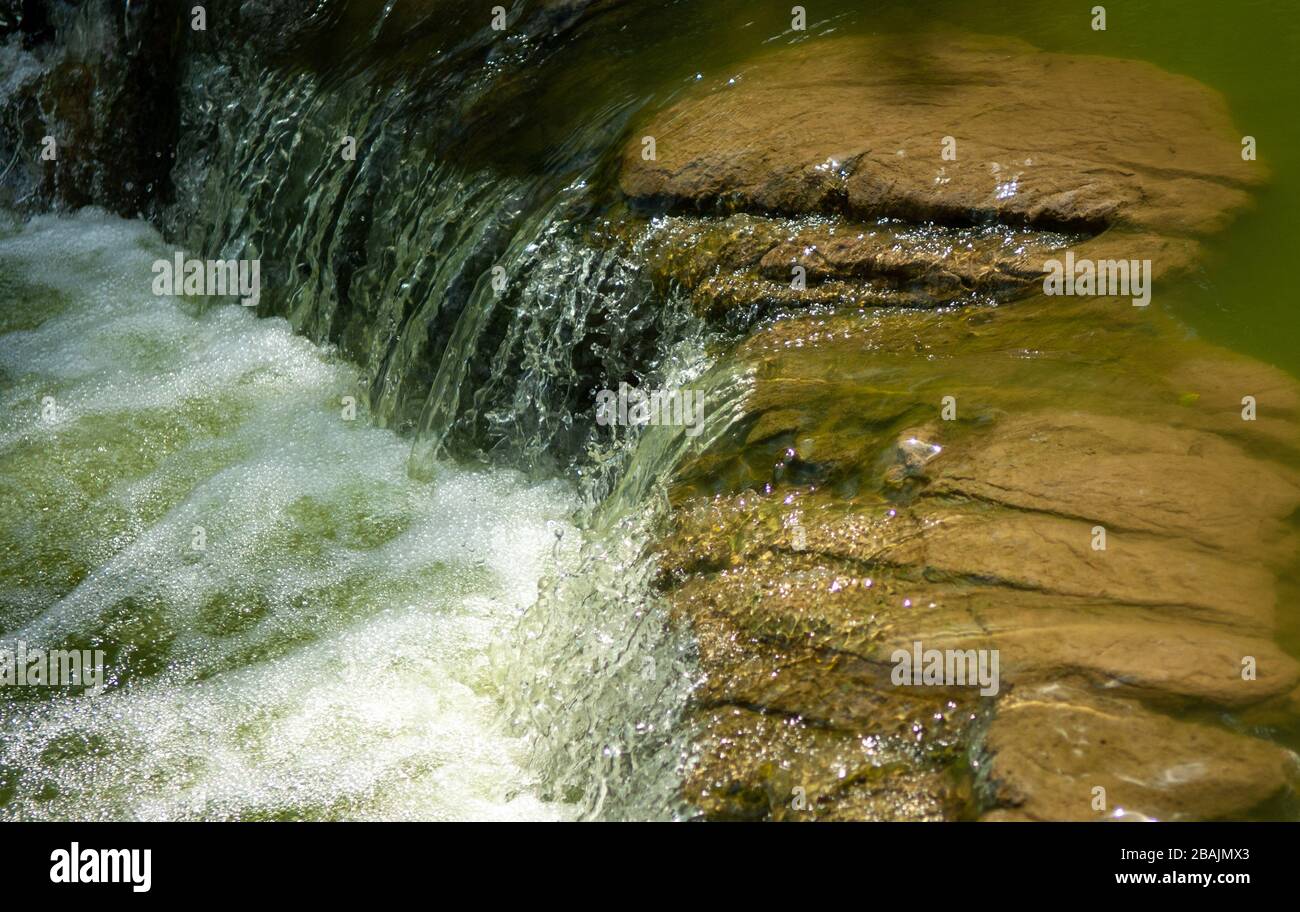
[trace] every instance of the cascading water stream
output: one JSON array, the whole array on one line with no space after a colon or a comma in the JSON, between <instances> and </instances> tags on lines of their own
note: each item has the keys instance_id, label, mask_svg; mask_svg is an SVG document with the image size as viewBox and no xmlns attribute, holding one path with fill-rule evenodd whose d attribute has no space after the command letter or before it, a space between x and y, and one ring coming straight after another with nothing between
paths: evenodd
<instances>
[{"instance_id":1,"label":"cascading water stream","mask_svg":"<svg viewBox=\"0 0 1300 912\"><path fill-rule=\"evenodd\" d=\"M31 318L0 337L5 386L4 477L15 479L0 535L21 544L2 577L6 636L108 651L109 690L99 697L66 695L6 705L0 763L0 816L11 818L645 817L688 814L675 795L688 740L676 722L693 682L690 645L657 606L643 542L657 515L654 485L686 451L705 445L729 426L746 378L711 372L707 333L683 295L656 291L625 247L589 237L591 216L603 209L601 173L635 103L612 100L553 143L531 174L477 166L455 148L456 114L477 111L537 57L526 35L508 55L484 51L493 37L478 30L445 41L426 69L372 67L376 44L332 67L255 68L239 54L195 53L184 62L175 203L159 219L171 245L144 226L93 213L8 227L0 251L4 295ZM594 391L626 381L707 388L711 409L698 437L674 427L612 433L594 422ZM174 254L262 261L260 317L231 304L152 297L151 262ZM456 66L484 52L489 64L462 78ZM347 396L362 403L356 422L340 417ZM448 457L476 459L496 467L458 468Z\"/></svg>"}]
</instances>

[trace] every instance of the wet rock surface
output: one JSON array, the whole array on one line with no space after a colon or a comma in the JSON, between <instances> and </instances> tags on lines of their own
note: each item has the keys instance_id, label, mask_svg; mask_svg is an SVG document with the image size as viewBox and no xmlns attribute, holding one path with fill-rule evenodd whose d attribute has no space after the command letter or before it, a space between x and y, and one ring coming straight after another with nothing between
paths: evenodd
<instances>
[{"instance_id":1,"label":"wet rock surface","mask_svg":"<svg viewBox=\"0 0 1300 912\"><path fill-rule=\"evenodd\" d=\"M0 102L0 121L8 127L0 137L0 154L6 163L0 177L0 204L26 212L97 205L128 217L158 214L171 197L170 172L173 164L179 115L176 91L181 51L185 37L178 7L166 2L115 4L97 0L77 5L54 2L30 2L12 16L16 32L5 41L0 17L0 66L6 89Z\"/></svg>"},{"instance_id":2,"label":"wet rock surface","mask_svg":"<svg viewBox=\"0 0 1300 912\"><path fill-rule=\"evenodd\" d=\"M1233 734L1208 725L1180 722L1146 710L1136 704L1048 685L1018 691L999 704L998 712L981 743L985 781L996 809L984 815L989 820L1165 820L1212 819L1243 813L1286 788L1295 776L1295 756L1263 740Z\"/></svg>"},{"instance_id":3,"label":"wet rock surface","mask_svg":"<svg viewBox=\"0 0 1300 912\"><path fill-rule=\"evenodd\" d=\"M1295 475L1268 454L1267 433L1252 443L1238 408L1216 411L1194 391L1152 382L1138 395L1116 400L1110 391L1126 379L1105 348L1055 384L1035 382L1057 363L1049 351L1027 352L1016 344L985 352L958 333L946 350L935 333L921 351L891 344L890 323L912 324L914 314L880 314L859 334L823 333L825 320L806 318L778 323L782 339L801 326L800 345L760 344L762 332L742 345L757 367L747 422L678 476L676 526L665 538L662 585L679 612L701 630L701 663L710 681L700 697L840 732L844 751L865 737L895 737L946 713L1000 712L1001 699L1026 687L1069 682L1083 694L1103 694L1153 718L1206 704L1230 712L1286 697L1300 680L1300 665L1276 645L1277 574L1298 548L1293 516L1300 501ZM902 705L888 675L892 654L917 642L941 650L998 650L1003 696L989 700L908 694ZM1161 334L1131 352L1143 375L1180 349L1200 364L1216 364L1210 349ZM1144 808L1139 797L1125 800L1140 813L1201 816L1249 810L1176 798ZM740 754L759 754L779 764L780 749L756 736ZM942 395L954 395L959 413L952 422L938 418ZM1027 740L1011 740L1001 756L1042 750ZM1093 750L1086 770L1108 771L1105 750ZM1060 778L1040 777L1026 789L1065 788ZM1047 817L1065 806L1036 795ZM1225 370L1244 372L1247 366L1224 354ZM845 677L846 661L870 670ZM1004 332L1033 329L1008 320ZM1243 680L1247 656L1258 672ZM1259 386L1273 374L1260 365Z\"/></svg>"},{"instance_id":4,"label":"wet rock surface","mask_svg":"<svg viewBox=\"0 0 1300 912\"><path fill-rule=\"evenodd\" d=\"M1167 234L1191 234L1223 228L1226 213L1242 205L1261 174L1240 159L1240 144L1221 97L1194 80L1168 73L1150 63L1042 52L1018 40L955 34L830 39L775 51L754 60L727 86L690 96L646 124L642 133L655 139L656 158L644 158L640 140L628 148L620 185L634 201L695 209L738 209L793 213L823 212L961 222L997 221L1045 228L1067 226L1090 229L1123 224ZM940 159L943 138L955 139L956 160Z\"/></svg>"},{"instance_id":5,"label":"wet rock surface","mask_svg":"<svg viewBox=\"0 0 1300 912\"><path fill-rule=\"evenodd\" d=\"M719 219L677 216L656 222L633 241L632 248L658 278L690 289L696 311L715 320L737 314L749 318L783 310L851 306L936 307L948 304L1005 300L1021 296L1042 280L1041 262L1083 236L992 227L970 228L913 225L896 219L865 222L822 217L782 218L741 214Z\"/></svg>"},{"instance_id":6,"label":"wet rock surface","mask_svg":"<svg viewBox=\"0 0 1300 912\"><path fill-rule=\"evenodd\" d=\"M914 423L940 404L902 382L887 409L861 427L825 421L823 394L803 397L779 387L807 387L811 378L765 377L762 367L750 402L780 406L754 415L748 437L742 432L681 472L674 526L663 542L662 584L676 610L695 627L706 683L698 696L711 713L720 705L779 715L792 725L839 733L844 752L868 737L907 741L913 727L955 711L973 715L1025 687L1070 682L1084 694L1104 694L1146 718L1208 704L1230 712L1286 697L1300 680L1300 665L1273 641L1278 600L1275 576L1298 545L1292 517L1300 499L1294 478L1277 462L1258 456L1237 440L1236 411L1221 416L1226 433L1176 427L1189 419L1170 394L1163 423L1069 409L1018 413L985 405L969 421ZM892 654L917 642L941 650L998 650L1003 698L972 701L972 694L900 695L888 678ZM836 374L849 353L825 342L801 349L805 366L820 363L830 399L851 381ZM1143 806L1140 795L1127 803L1150 815L1207 815L1248 810L1247 803L1201 805L1185 797ZM781 750L756 729L742 750L731 735L732 753L781 763ZM1047 749L1025 739L1003 742L1002 757ZM1082 770L1119 770L1096 748ZM1034 793L1045 817L1064 805ZM1027 789L1064 787L1058 778L1039 777ZM977 406L977 396L958 390L957 402ZM708 493L729 478L731 493ZM1097 529L1105 529L1105 550L1097 549ZM699 786L714 796L718 779ZM1242 676L1248 656L1257 674ZM1245 737L1213 730L1216 739Z\"/></svg>"},{"instance_id":7,"label":"wet rock surface","mask_svg":"<svg viewBox=\"0 0 1300 912\"><path fill-rule=\"evenodd\" d=\"M739 331L731 356L753 373L742 420L676 472L671 520L660 545L660 585L678 618L695 631L703 679L693 709L698 755L686 778L686 796L708 817L785 819L986 819L1209 818L1244 814L1294 787L1295 757L1232 719L1286 703L1300 681L1300 664L1277 645L1278 576L1297 552L1297 383L1285 374L1193 339L1164 311L1120 297L1048 297L1041 290L1047 257L1150 258L1165 281L1196 267L1200 235L1223 228L1263 174L1244 165L1223 101L1205 87L1143 63L1040 53L1018 42L962 37L907 47L853 38L785 49L754 60L732 86L690 94L637 131L656 138L656 159L629 144L620 185L636 206L666 213L628 236L663 282L689 289L697 310ZM923 648L999 655L1000 688L896 685L894 656L920 643ZM1268 419L1242 420L1244 395L1268 398ZM940 159L942 137L956 137L958 161ZM1104 811L1093 808L1093 787L1108 790Z\"/></svg>"}]
</instances>

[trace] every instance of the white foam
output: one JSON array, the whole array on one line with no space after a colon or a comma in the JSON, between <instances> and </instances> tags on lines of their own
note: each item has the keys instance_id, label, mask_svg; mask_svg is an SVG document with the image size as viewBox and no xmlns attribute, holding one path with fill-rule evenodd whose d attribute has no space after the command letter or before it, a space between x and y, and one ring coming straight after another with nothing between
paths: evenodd
<instances>
[{"instance_id":1,"label":"white foam","mask_svg":"<svg viewBox=\"0 0 1300 912\"><path fill-rule=\"evenodd\" d=\"M524 819L568 816L568 807L536 798L516 740L503 734L484 655L531 601L563 534L562 560L576 545L573 491L558 483L531 485L510 472L441 466L432 484L414 482L405 473L408 444L364 420L343 421L339 399L356 392L354 373L274 319L262 319L232 303L199 312L150 292L151 262L171 253L145 224L85 210L73 217L41 217L0 243L0 262L71 297L70 303L34 328L0 337L0 366L15 382L3 394L0 472L27 471L16 455L23 447L49 452L47 484L71 491L84 481L76 459L102 445L108 476L90 504L67 501L97 533L87 547L94 564L78 585L0 636L41 644L98 633L125 604L147 628L166 633L162 666L124 675L128 683L100 696L11 701L0 691L0 764L18 774L14 797L0 808L0 818L156 818L266 817ZM213 627L210 615L222 598L252 610L248 623ZM72 515L37 517L35 536L12 543L40 561L43 527ZM17 580L0 577L0 600L28 598ZM37 403L48 394L58 403L58 421L42 422ZM194 527L206 530L206 552L191 549Z\"/></svg>"}]
</instances>

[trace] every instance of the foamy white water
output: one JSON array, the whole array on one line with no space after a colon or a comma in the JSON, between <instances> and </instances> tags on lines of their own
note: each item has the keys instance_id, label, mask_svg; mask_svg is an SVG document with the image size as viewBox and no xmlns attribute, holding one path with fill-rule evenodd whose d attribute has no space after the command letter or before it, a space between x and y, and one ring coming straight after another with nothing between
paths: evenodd
<instances>
[{"instance_id":1,"label":"foamy white water","mask_svg":"<svg viewBox=\"0 0 1300 912\"><path fill-rule=\"evenodd\" d=\"M409 444L365 419L344 420L342 397L357 394L354 372L274 319L260 319L228 300L157 298L150 292L151 263L174 253L144 224L88 211L0 227L0 546L0 640L108 650L111 687L97 698L52 688L0 689L0 818L302 818L537 819L569 816L569 807L540 800L522 760L523 743L503 732L486 654L537 596L538 581L553 563L570 561L578 536L569 521L577 499L563 483L531 485L509 471L440 467L432 483L415 482L405 473Z\"/></svg>"}]
</instances>

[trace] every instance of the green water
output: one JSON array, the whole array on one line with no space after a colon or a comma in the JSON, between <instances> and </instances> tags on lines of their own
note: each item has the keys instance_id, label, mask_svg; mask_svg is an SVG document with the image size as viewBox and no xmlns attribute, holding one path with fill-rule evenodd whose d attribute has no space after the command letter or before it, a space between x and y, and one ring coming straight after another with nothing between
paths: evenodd
<instances>
[{"instance_id":1,"label":"green water","mask_svg":"<svg viewBox=\"0 0 1300 912\"><path fill-rule=\"evenodd\" d=\"M1292 247L1300 201L1300 126L1294 113L1300 106L1300 82L1295 77L1295 65L1300 56L1300 21L1294 4L1281 0L1250 0L1234 3L1200 2L1131 2L1107 4L1107 30L1092 32L1090 5L1081 4L1068 15L1057 2L1013 2L997 5L996 21L964 4L937 4L936 18L960 26L1015 35L1047 50L1149 60L1168 70L1190 76L1224 93L1240 133L1256 137L1259 165L1269 170L1272 182L1257 196L1257 208L1243 216L1226 234L1212 241L1205 275L1162 302L1203 336L1300 375L1300 315L1290 301Z\"/></svg>"}]
</instances>

